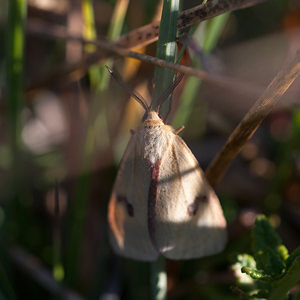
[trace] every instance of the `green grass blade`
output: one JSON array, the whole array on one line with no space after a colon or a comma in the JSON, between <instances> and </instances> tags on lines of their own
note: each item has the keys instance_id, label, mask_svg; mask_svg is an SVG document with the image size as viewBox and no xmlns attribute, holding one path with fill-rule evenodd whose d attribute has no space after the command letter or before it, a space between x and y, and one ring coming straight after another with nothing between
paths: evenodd
<instances>
[{"instance_id":1,"label":"green grass blade","mask_svg":"<svg viewBox=\"0 0 300 300\"><path fill-rule=\"evenodd\" d=\"M82 0L82 10L84 22L83 37L88 40L96 40L97 37L94 17L93 2L93 0ZM88 73L89 73L90 84L92 88L96 88L99 84L100 81L101 83L101 77L102 77L98 66L91 66L89 69ZM84 46L84 50L89 53L95 52L98 49L94 46L96 45L89 44Z\"/></svg>"},{"instance_id":2,"label":"green grass blade","mask_svg":"<svg viewBox=\"0 0 300 300\"><path fill-rule=\"evenodd\" d=\"M129 0L118 0L115 6L108 31L107 39L112 41L117 39L121 35L129 2ZM105 67L105 65L113 66L113 60L108 60L101 66L94 66L89 69L89 75L92 88L99 91L103 91L107 89L110 77L110 76ZM84 34L84 38L93 40L96 39L96 30L95 26L93 9L92 0L82 0L82 6L84 18L85 26ZM93 45L87 45L86 48L87 52L92 52L96 51L96 47Z\"/></svg>"},{"instance_id":3,"label":"green grass blade","mask_svg":"<svg viewBox=\"0 0 300 300\"><path fill-rule=\"evenodd\" d=\"M230 13L225 13L223 14L218 16L205 22L206 22L206 31L203 43L203 50L206 54L210 52L216 47L217 43L229 17Z\"/></svg>"},{"instance_id":4,"label":"green grass blade","mask_svg":"<svg viewBox=\"0 0 300 300\"><path fill-rule=\"evenodd\" d=\"M204 53L209 53L215 48L224 27L229 16L229 13L225 13L210 20L200 23L194 33L193 37L198 43ZM186 82L182 95L179 102L179 106L176 114L172 122L173 126L176 128L186 124L191 114L198 90L201 84L201 80L193 77L189 77ZM200 64L195 58L193 63L195 67L200 67Z\"/></svg>"},{"instance_id":5,"label":"green grass blade","mask_svg":"<svg viewBox=\"0 0 300 300\"><path fill-rule=\"evenodd\" d=\"M175 39L176 39L176 34L177 18L180 5L180 0L165 0L164 3L161 21L159 37L157 49L157 57L165 60L171 62L175 62L176 53L177 51ZM160 67L155 68L154 80L155 86L154 97L152 105L152 108L156 108L158 104L157 101L160 96L167 88L172 81L174 76L174 71ZM161 106L160 112L163 116L168 112L168 101L165 101L165 104Z\"/></svg>"},{"instance_id":6,"label":"green grass blade","mask_svg":"<svg viewBox=\"0 0 300 300\"><path fill-rule=\"evenodd\" d=\"M90 110L89 119L89 123L83 153L81 172L78 181L77 187L75 192L73 205L70 214L70 234L69 238L66 271L66 280L72 285L76 285L79 265L78 264L83 234L83 229L86 216L88 194L90 183L90 177L89 172L91 168L91 161L99 135L101 138L101 147L104 148L108 145L109 139L107 126L105 98L104 91L108 85L109 74L104 66L102 67L94 66L89 69L89 76L91 85L91 89L95 91ZM109 30L108 39L116 39L121 33L128 5L128 0L119 0L114 11ZM82 7L84 18L85 27L83 36L87 39L96 39L96 31L94 19L93 0L82 0ZM85 51L92 52L96 50L93 45L88 45Z\"/></svg>"},{"instance_id":7,"label":"green grass blade","mask_svg":"<svg viewBox=\"0 0 300 300\"><path fill-rule=\"evenodd\" d=\"M7 53L6 57L7 61L6 68L6 77L7 93L6 97L7 101L7 114L9 125L11 149L15 163L18 164L18 158L21 145L21 113L23 105L23 83L24 61L24 49L25 41L24 30L26 15L26 0L9 0L8 17L7 46Z\"/></svg>"},{"instance_id":8,"label":"green grass blade","mask_svg":"<svg viewBox=\"0 0 300 300\"><path fill-rule=\"evenodd\" d=\"M121 34L123 27L128 7L129 1L130 0L118 0L115 6L115 8L112 16L110 25L107 36L107 39L113 41L119 38ZM102 75L102 81L101 79L100 89L103 90L107 89L110 78L110 74L106 71L105 65L109 65L111 68L113 65L113 60L108 60L100 67L100 71Z\"/></svg>"},{"instance_id":9,"label":"green grass blade","mask_svg":"<svg viewBox=\"0 0 300 300\"><path fill-rule=\"evenodd\" d=\"M176 34L177 18L180 5L180 0L165 0L164 2L162 15L161 19L159 39L157 49L157 57L174 63L176 59ZM152 299L157 300L162 300L166 299L167 291L167 276L165 270L165 265L164 258L162 257L151 265ZM158 104L156 102L162 94L168 87L172 81L175 73L171 70L160 67L156 67L155 70L154 80L155 84L154 101L151 108L155 108ZM164 115L168 112L168 104L166 100L164 105L161 106L160 113Z\"/></svg>"}]
</instances>

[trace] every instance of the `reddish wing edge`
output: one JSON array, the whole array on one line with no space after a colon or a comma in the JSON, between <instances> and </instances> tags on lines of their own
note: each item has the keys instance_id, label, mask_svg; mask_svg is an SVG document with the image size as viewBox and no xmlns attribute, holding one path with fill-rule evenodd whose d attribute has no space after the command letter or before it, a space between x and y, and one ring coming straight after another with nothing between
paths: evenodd
<instances>
[{"instance_id":1,"label":"reddish wing edge","mask_svg":"<svg viewBox=\"0 0 300 300\"><path fill-rule=\"evenodd\" d=\"M108 212L108 220L110 227L110 241L113 248L116 253L122 256L137 260L146 261L154 261L158 258L159 254L153 245L148 230L148 210L147 203L150 177L145 165L139 156L135 155L136 151L136 135L134 134L130 140L121 162L113 190L109 203ZM118 201L118 196L126 196L126 201L133 207L134 213L132 217L128 212L127 205L122 201Z\"/></svg>"}]
</instances>

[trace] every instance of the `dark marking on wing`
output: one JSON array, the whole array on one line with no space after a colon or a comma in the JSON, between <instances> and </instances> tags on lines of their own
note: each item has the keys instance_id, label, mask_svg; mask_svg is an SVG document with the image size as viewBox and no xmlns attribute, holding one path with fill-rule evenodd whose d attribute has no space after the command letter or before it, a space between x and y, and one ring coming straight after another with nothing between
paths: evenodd
<instances>
[{"instance_id":1,"label":"dark marking on wing","mask_svg":"<svg viewBox=\"0 0 300 300\"><path fill-rule=\"evenodd\" d=\"M130 204L125 196L119 195L117 196L117 200L119 203L123 203L125 205L127 212L130 217L134 217L134 209L132 205L133 204Z\"/></svg>"},{"instance_id":2,"label":"dark marking on wing","mask_svg":"<svg viewBox=\"0 0 300 300\"><path fill-rule=\"evenodd\" d=\"M199 196L197 196L194 200L194 202L192 204L188 205L187 212L190 217L191 217L195 216L199 207L199 204L202 203L207 203L208 199L207 200L207 196L203 195Z\"/></svg>"},{"instance_id":3,"label":"dark marking on wing","mask_svg":"<svg viewBox=\"0 0 300 300\"><path fill-rule=\"evenodd\" d=\"M156 210L157 190L161 160L159 160L154 164L150 164L151 180L149 188L148 197L148 229L150 238L153 245L156 249L158 249L157 244L155 237L155 224Z\"/></svg>"}]
</instances>

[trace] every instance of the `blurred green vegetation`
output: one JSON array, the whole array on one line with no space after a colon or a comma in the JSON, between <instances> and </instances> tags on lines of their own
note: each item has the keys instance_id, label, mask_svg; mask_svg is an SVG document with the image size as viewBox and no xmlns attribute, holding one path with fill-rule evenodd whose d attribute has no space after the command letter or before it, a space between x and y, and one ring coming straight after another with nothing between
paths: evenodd
<instances>
[{"instance_id":1,"label":"blurred green vegetation","mask_svg":"<svg viewBox=\"0 0 300 300\"><path fill-rule=\"evenodd\" d=\"M237 257L237 262L234 268L239 272L246 273L250 278L239 276L239 285L246 290L241 292L240 295L249 299L270 299L275 300L286 299L290 293L291 289L299 283L300 279L300 246L289 255L288 250L283 244L281 240L266 218L265 216L258 216L252 231L252 248L253 256L246 254L239 254ZM296 299L297 295L293 298Z\"/></svg>"}]
</instances>

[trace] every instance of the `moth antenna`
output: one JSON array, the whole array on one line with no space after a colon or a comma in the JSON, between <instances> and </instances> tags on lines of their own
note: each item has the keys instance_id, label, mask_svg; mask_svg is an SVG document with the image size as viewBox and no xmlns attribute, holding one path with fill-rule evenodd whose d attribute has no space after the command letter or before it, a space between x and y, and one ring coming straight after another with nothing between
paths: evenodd
<instances>
[{"instance_id":1,"label":"moth antenna","mask_svg":"<svg viewBox=\"0 0 300 300\"><path fill-rule=\"evenodd\" d=\"M119 75L109 67L106 64L106 67L108 71L115 80L139 103L140 103L147 113L148 111L149 113L150 108L147 104L145 100L142 96L135 92L121 79L120 75Z\"/></svg>"},{"instance_id":2,"label":"moth antenna","mask_svg":"<svg viewBox=\"0 0 300 300\"><path fill-rule=\"evenodd\" d=\"M186 46L188 48L192 50L200 60L201 64L205 71L206 71L209 73L211 72L211 68L210 63L208 59L208 56L206 56L202 48L200 47L199 46L195 39L186 33L184 33L178 38L179 42Z\"/></svg>"},{"instance_id":3,"label":"moth antenna","mask_svg":"<svg viewBox=\"0 0 300 300\"><path fill-rule=\"evenodd\" d=\"M173 94L171 94L171 98L169 102L169 105L168 110L165 116L163 121L165 125L166 123L167 125L168 118L171 111L173 99ZM157 112L158 114L158 111Z\"/></svg>"},{"instance_id":4,"label":"moth antenna","mask_svg":"<svg viewBox=\"0 0 300 300\"><path fill-rule=\"evenodd\" d=\"M178 85L184 76L184 73L179 73L176 77L175 79L169 86L165 91L160 97L157 102L158 104L156 110L157 114L159 111L160 107L164 101L168 98L170 94L172 94L175 89ZM166 119L169 113L170 113L171 107L171 102L173 101L170 101L169 110L165 119Z\"/></svg>"}]
</instances>

